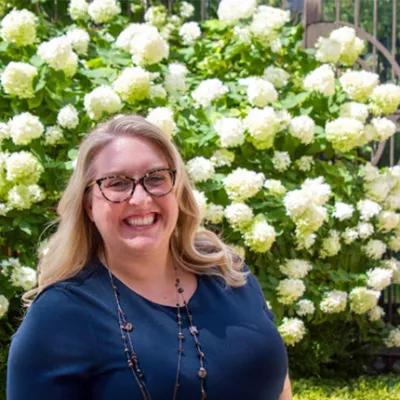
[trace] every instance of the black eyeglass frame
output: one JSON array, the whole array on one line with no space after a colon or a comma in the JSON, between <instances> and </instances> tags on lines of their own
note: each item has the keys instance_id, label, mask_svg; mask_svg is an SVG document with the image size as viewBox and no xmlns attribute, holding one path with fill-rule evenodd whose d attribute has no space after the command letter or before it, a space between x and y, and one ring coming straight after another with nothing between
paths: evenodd
<instances>
[{"instance_id":1,"label":"black eyeglass frame","mask_svg":"<svg viewBox=\"0 0 400 400\"><path fill-rule=\"evenodd\" d=\"M108 201L112 203L122 203L126 201L131 198L134 192L137 185L140 184L147 193L152 196L157 197L161 197L165 196L170 193L173 189L176 181L176 170L172 170L169 168L162 168L154 170L148 172L143 176L141 178L137 179L123 175L113 175L105 177L100 178L89 183L85 190L87 190L95 184L97 184L104 198ZM118 177L127 179L133 182L131 193L123 200L119 201L113 201L107 198L102 189L101 183L107 179L118 178ZM155 173L161 171L168 171L172 178L172 185L171 189L167 192L159 195L151 193L145 186L144 181L147 177Z\"/></svg>"}]
</instances>

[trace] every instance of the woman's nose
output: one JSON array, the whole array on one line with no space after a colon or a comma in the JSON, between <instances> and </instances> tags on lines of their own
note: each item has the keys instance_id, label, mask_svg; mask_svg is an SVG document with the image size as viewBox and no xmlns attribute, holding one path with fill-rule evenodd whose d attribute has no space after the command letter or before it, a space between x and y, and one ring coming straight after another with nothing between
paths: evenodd
<instances>
[{"instance_id":1,"label":"woman's nose","mask_svg":"<svg viewBox=\"0 0 400 400\"><path fill-rule=\"evenodd\" d=\"M149 194L140 183L137 183L134 189L134 191L129 200L128 199L129 204L135 205L139 205L144 204L150 201L151 197Z\"/></svg>"}]
</instances>

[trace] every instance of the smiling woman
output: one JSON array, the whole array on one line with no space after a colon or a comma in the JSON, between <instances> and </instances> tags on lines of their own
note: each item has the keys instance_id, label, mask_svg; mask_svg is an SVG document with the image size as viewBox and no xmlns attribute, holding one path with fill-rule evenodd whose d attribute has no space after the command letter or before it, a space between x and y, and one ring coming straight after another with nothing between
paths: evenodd
<instances>
[{"instance_id":1,"label":"smiling woman","mask_svg":"<svg viewBox=\"0 0 400 400\"><path fill-rule=\"evenodd\" d=\"M81 144L77 164L58 208L59 218L57 230L49 242L49 250L40 261L39 287L25 295L25 300L34 297L24 320L12 341L9 358L8 385L8 400L16 400L28 396L43 399L159 399L238 399L266 400L291 399L286 349L272 321L273 316L267 307L259 284L241 259L212 232L199 229L201 218L182 159L172 142L159 129L139 116L120 116L98 126Z\"/></svg>"}]
</instances>

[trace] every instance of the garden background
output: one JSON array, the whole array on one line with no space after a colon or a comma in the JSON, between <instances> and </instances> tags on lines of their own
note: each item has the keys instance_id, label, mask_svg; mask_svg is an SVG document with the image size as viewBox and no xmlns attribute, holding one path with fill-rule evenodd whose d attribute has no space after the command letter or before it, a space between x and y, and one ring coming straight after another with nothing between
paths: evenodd
<instances>
[{"instance_id":1,"label":"garden background","mask_svg":"<svg viewBox=\"0 0 400 400\"><path fill-rule=\"evenodd\" d=\"M400 283L400 262L396 259L400 246L400 166L378 167L368 163L377 144L391 138L398 128L389 118L400 106L400 87L387 81L384 68L377 74L361 70L355 65L357 58L370 59L369 47L349 28L338 28L311 49L303 49L303 26L298 24L301 2L287 2L294 7L291 13L268 1L211 0L205 10L200 2L156 2L103 0L41 1L0 1L0 69L1 75L0 102L0 399L4 392L8 343L21 318L21 294L35 285L37 257L47 250L48 222L56 218L56 205L75 162L79 142L100 120L124 113L139 113L158 126L178 145L196 189L196 197L204 215L204 227L220 233L244 258L261 283L278 328L288 348L295 393L298 399L377 399L400 399L400 385L396 376L388 375L373 380L362 377L348 383L344 378L376 373L375 352L400 346L400 329L387 322L382 301L384 289ZM332 2L324 3L329 15Z\"/></svg>"}]
</instances>

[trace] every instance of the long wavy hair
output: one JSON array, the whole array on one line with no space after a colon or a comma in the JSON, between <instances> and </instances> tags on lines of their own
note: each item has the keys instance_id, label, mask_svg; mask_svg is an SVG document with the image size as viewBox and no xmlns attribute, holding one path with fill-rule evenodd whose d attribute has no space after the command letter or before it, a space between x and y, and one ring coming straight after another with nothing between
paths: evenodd
<instances>
[{"instance_id":1,"label":"long wavy hair","mask_svg":"<svg viewBox=\"0 0 400 400\"><path fill-rule=\"evenodd\" d=\"M29 305L34 297L51 284L77 275L89 262L95 258L103 248L103 242L99 232L85 211L84 204L91 192L86 189L89 183L94 180L94 160L97 154L109 143L119 137L124 136L142 138L158 146L166 156L170 168L176 171L176 183L174 188L179 208L177 224L170 239L170 250L174 264L194 273L206 275L216 275L223 279L228 286L235 287L243 286L246 281L246 274L240 271L244 262L214 233L205 229L198 229L201 223L201 215L192 191L192 186L185 169L183 161L178 151L172 142L160 129L139 116L127 115L116 117L109 121L99 124L84 140L80 146L76 166L57 208L58 218L52 223L57 227L55 233L50 237L45 254L39 254L38 275L38 287L24 294L23 299Z\"/></svg>"}]
</instances>

